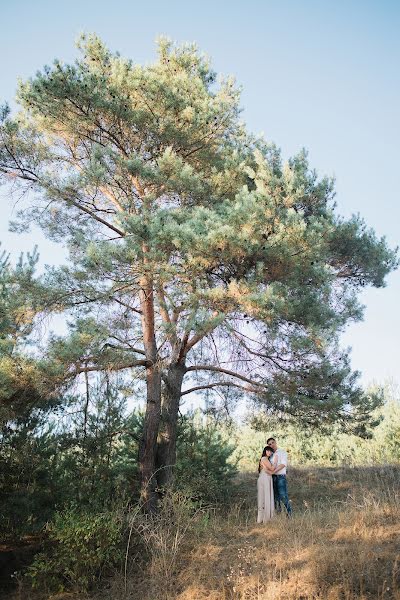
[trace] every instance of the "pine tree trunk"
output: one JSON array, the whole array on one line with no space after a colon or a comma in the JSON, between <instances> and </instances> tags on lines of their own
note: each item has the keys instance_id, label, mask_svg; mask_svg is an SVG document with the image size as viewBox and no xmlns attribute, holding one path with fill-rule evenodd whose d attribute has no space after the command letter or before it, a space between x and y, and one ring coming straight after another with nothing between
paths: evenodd
<instances>
[{"instance_id":1,"label":"pine tree trunk","mask_svg":"<svg viewBox=\"0 0 400 600\"><path fill-rule=\"evenodd\" d=\"M169 485L173 482L174 467L176 460L177 425L183 378L186 370L185 365L180 363L170 365L165 381L165 387L163 391L162 402L161 424L158 439L156 464L157 468L157 482L160 487L164 487Z\"/></svg>"},{"instance_id":2,"label":"pine tree trunk","mask_svg":"<svg viewBox=\"0 0 400 600\"><path fill-rule=\"evenodd\" d=\"M143 338L144 348L148 365L146 369L146 383L147 387L146 402L146 409L142 437L139 447L139 466L141 478L141 501L146 512L155 512L157 503L156 482L154 475L157 444L157 437L160 423L161 405L161 375L158 360L154 321L154 307L153 284L151 278L146 278L142 283L142 288L140 294L142 316Z\"/></svg>"}]
</instances>

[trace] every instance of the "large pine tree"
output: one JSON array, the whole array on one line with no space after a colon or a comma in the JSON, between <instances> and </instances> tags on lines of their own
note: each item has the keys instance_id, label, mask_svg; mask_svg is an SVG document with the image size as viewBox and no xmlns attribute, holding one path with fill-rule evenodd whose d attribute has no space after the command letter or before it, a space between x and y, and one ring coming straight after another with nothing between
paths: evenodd
<instances>
[{"instance_id":1,"label":"large pine tree","mask_svg":"<svg viewBox=\"0 0 400 600\"><path fill-rule=\"evenodd\" d=\"M396 266L396 256L358 217L345 221L335 214L333 182L326 178L319 180L309 166L304 151L284 164L276 147L248 134L239 119L239 92L232 79L218 81L208 62L193 45L175 46L164 40L159 42L157 62L145 68L110 52L95 35L80 40L81 57L71 66L56 62L19 87L18 98L22 111L12 118L7 108L3 109L0 145L0 171L4 180L31 191L28 207L20 217L20 223L35 220L51 238L68 245L70 256L69 266L48 273L48 308L79 311L70 339L53 343L54 364L58 359L66 379L95 370L142 372L146 383L146 412L140 456L143 501L152 503L156 466L159 484L169 483L175 461L176 429L180 399L191 391L234 388L266 404L271 411L289 414L311 423L339 420L363 429L373 402L358 388L346 354L338 350L337 337L345 324L363 314L355 296L363 285L383 286L386 274ZM191 387L182 390L185 378Z\"/></svg>"}]
</instances>

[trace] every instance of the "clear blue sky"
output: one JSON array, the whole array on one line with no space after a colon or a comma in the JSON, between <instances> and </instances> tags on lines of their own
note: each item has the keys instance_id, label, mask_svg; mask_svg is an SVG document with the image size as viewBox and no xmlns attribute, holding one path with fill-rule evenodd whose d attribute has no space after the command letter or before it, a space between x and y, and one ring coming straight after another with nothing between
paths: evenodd
<instances>
[{"instance_id":1,"label":"clear blue sky","mask_svg":"<svg viewBox=\"0 0 400 600\"><path fill-rule=\"evenodd\" d=\"M1 28L0 43L1 68L0 102L14 98L17 77L26 78L55 58L70 62L76 54L74 40L81 31L96 31L111 48L139 62L150 62L154 57L154 39L162 33L178 41L196 41L201 49L212 57L214 67L218 72L234 75L243 88L242 104L248 128L279 144L286 158L305 146L309 151L311 164L322 174L334 175L337 180L337 199L339 212L346 216L359 212L379 235L385 235L392 246L399 244L400 202L400 116L400 2L385 0L285 1L255 0L209 1L174 0L139 2L132 0L57 0L17 0L0 3ZM400 327L399 305L400 291L400 273L396 272L388 278L388 286L381 290L366 290L361 297L366 307L364 322L350 326L343 337L343 344L352 346L353 367L362 371L362 383L393 377L400 382L398 367ZM7 233L7 223L12 206L3 193L0 234L3 245L15 255L22 249L31 249L37 239L43 264L62 260L62 252L37 235L17 236Z\"/></svg>"}]
</instances>

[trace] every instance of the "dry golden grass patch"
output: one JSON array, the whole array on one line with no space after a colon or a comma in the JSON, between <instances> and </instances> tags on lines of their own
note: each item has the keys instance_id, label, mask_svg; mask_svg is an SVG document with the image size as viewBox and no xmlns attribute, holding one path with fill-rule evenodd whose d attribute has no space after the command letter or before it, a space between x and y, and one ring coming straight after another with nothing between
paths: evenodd
<instances>
[{"instance_id":1,"label":"dry golden grass patch","mask_svg":"<svg viewBox=\"0 0 400 600\"><path fill-rule=\"evenodd\" d=\"M158 571L156 562L143 573L141 583L136 579L135 589L131 588L125 598L148 600L246 600L395 600L400 600L399 527L400 508L399 491L400 469L395 467L383 467L379 469L296 469L290 473L290 494L294 508L294 516L290 521L283 515L264 525L255 525L256 512L255 499L256 474L243 474L238 478L236 496L232 505L210 513L204 521L201 516L183 543L169 577Z\"/></svg>"}]
</instances>

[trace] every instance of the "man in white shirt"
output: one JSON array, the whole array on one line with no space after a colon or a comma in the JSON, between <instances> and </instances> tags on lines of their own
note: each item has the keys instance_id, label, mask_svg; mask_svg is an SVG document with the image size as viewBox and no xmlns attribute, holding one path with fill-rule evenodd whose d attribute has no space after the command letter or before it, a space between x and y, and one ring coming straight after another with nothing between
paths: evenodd
<instances>
[{"instance_id":1,"label":"man in white shirt","mask_svg":"<svg viewBox=\"0 0 400 600\"><path fill-rule=\"evenodd\" d=\"M288 460L286 451L278 447L276 440L270 437L267 441L267 445L271 447L274 451L272 462L274 469L273 479L274 495L275 509L277 512L281 512L281 501L284 505L289 518L292 513L292 508L288 496L286 475L287 471Z\"/></svg>"}]
</instances>

